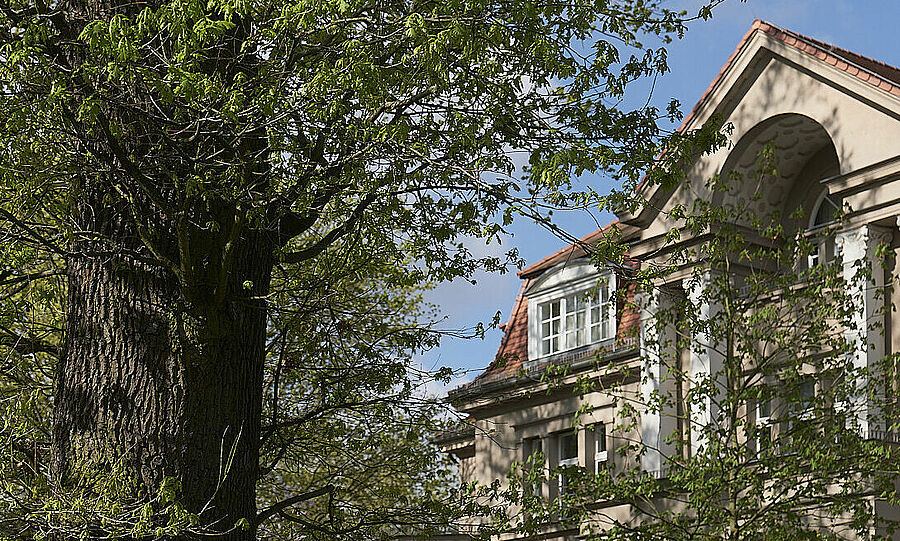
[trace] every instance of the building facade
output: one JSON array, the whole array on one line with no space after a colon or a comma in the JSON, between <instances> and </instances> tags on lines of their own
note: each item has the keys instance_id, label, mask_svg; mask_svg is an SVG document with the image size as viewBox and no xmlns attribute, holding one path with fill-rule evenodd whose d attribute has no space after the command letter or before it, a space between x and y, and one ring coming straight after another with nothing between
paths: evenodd
<instances>
[{"instance_id":1,"label":"building facade","mask_svg":"<svg viewBox=\"0 0 900 541\"><path fill-rule=\"evenodd\" d=\"M762 215L784 215L783 224L810 239L813 247L803 263L810 268L838 260L845 278L857 273L861 262L871 262L871 275L859 289L858 327L841 331L851 343L863 344L849 352L853 366L869 367L900 350L900 325L894 325L886 303L900 306L900 288L890 288L900 274L894 255L900 240L900 69L757 20L680 128L690 132L717 118L730 128L727 145L688 164L686 182L678 187L642 186L645 205L636 213L621 212L617 221L518 273L522 283L495 361L475 380L449 393L450 402L469 419L458 431L442 435L439 442L458 459L462 481L488 485L539 451L547 471L570 465L588 471L637 469L656 478L665 477L667 461L694 453L703 443L702 431L689 427L706 426L715 415L715 399L682 407L680 399L659 408L644 408L631 428L622 428L622 392L647 400L663 391L674 396L688 396L694 383L715 372L722 362L715 348L691 347L662 351L677 340L662 340L652 318L673 298L692 299L701 317L713 317L719 307L704 299L697 271L704 261L686 261L656 279L652 292L630 290L629 275L638 267L671 265L672 231L684 228L674 211L698 200L725 207L744 199ZM764 186L745 181L733 192L720 192L707 180L718 177L751 178L765 148L778 150L778 166ZM612 231L628 245L629 261L599 268L587 257L591 244ZM889 416L863 403L852 422L865 439L892 438ZM565 475L549 475L536 492L550 501L567 492ZM560 522L546 525L545 538L578 538L584 524ZM632 506L609 503L601 512L608 524L627 523L635 512ZM846 211L831 240L818 241L812 235L840 209ZM744 409L756 427L763 427L772 414L761 401ZM661 357L674 358L688 378L670 378ZM698 241L698 235L684 232L674 246L682 247ZM616 378L619 394L604 392L603 378ZM894 516L892 508L873 497L872 502L884 516ZM642 443L640 456L628 455L628 442ZM578 384L586 378L600 383L585 391ZM802 217L787 217L795 207L804 209ZM548 367L561 367L548 379ZM683 442L667 436L681 433Z\"/></svg>"}]
</instances>

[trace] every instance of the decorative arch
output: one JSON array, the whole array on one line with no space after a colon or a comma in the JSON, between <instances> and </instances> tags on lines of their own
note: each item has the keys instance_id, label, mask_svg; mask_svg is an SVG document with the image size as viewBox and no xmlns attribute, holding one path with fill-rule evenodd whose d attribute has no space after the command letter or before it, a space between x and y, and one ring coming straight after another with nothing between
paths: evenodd
<instances>
[{"instance_id":1,"label":"decorative arch","mask_svg":"<svg viewBox=\"0 0 900 541\"><path fill-rule=\"evenodd\" d=\"M826 129L812 118L798 113L784 113L765 119L746 132L736 144L727 157L719 174L728 190L716 192L713 198L713 204L733 207L740 205L754 213L757 217L772 216L779 213L787 228L807 227L805 223L791 223L788 218L798 207L803 209L805 215L809 217L822 191L820 180L840 173L841 165L832 139ZM775 170L761 173L761 155L767 147L773 149L772 164Z\"/></svg>"}]
</instances>

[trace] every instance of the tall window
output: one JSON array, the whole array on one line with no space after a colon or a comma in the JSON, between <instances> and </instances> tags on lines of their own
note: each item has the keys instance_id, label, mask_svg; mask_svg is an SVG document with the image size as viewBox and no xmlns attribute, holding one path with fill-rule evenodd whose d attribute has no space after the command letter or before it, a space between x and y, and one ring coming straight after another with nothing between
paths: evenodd
<instances>
[{"instance_id":1,"label":"tall window","mask_svg":"<svg viewBox=\"0 0 900 541\"><path fill-rule=\"evenodd\" d=\"M614 299L608 287L604 286L595 291L587 289L563 297L539 304L541 355L548 355L602 341L613 337L615 310Z\"/></svg>"},{"instance_id":2,"label":"tall window","mask_svg":"<svg viewBox=\"0 0 900 541\"><path fill-rule=\"evenodd\" d=\"M819 265L833 261L839 254L836 249L836 245L833 237L821 229L825 226L833 223L840 218L843 202L841 198L831 196L826 190L820 196L813 210L810 220L808 235L812 243L812 248L808 258L808 269Z\"/></svg>"},{"instance_id":3,"label":"tall window","mask_svg":"<svg viewBox=\"0 0 900 541\"><path fill-rule=\"evenodd\" d=\"M771 399L761 399L756 401L756 428L757 438L756 445L758 454L770 449L775 436L774 431L775 427L772 421L772 404Z\"/></svg>"},{"instance_id":4,"label":"tall window","mask_svg":"<svg viewBox=\"0 0 900 541\"><path fill-rule=\"evenodd\" d=\"M796 400L791 406L792 413L789 425L790 433L791 438L798 442L810 443L821 436L815 428L816 424L814 416L814 410L816 395L816 381L811 377L806 377L798 383L796 390Z\"/></svg>"},{"instance_id":5,"label":"tall window","mask_svg":"<svg viewBox=\"0 0 900 541\"><path fill-rule=\"evenodd\" d=\"M594 426L593 434L594 432L595 456L595 472L598 473L602 471L606 464L608 459L607 440L607 436L606 425L603 423L597 423Z\"/></svg>"},{"instance_id":6,"label":"tall window","mask_svg":"<svg viewBox=\"0 0 900 541\"><path fill-rule=\"evenodd\" d=\"M559 478L559 495L562 496L569 492L570 474L571 470L578 467L578 451L577 434L573 431L562 433L558 436L558 465L560 469Z\"/></svg>"},{"instance_id":7,"label":"tall window","mask_svg":"<svg viewBox=\"0 0 900 541\"><path fill-rule=\"evenodd\" d=\"M523 457L523 462L526 468L534 468L538 467L543 473L543 454L542 441L540 437L525 438L522 443ZM536 479L531 487L532 494L539 496L542 492L541 488L542 484L540 479Z\"/></svg>"}]
</instances>

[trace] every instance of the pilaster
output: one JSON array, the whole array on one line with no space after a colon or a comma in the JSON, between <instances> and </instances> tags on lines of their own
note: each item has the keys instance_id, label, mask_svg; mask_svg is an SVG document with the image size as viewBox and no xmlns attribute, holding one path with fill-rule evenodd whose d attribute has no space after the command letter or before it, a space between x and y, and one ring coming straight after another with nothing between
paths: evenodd
<instances>
[{"instance_id":1,"label":"pilaster","mask_svg":"<svg viewBox=\"0 0 900 541\"><path fill-rule=\"evenodd\" d=\"M845 331L844 336L851 345L850 362L856 377L856 394L851 397L847 406L852 415L848 422L854 421L862 436L866 438L884 430L883 416L879 406L878 392L871 396L870 376L878 370L878 364L885 356L884 314L885 272L877 253L880 245L890 243L892 233L889 229L868 224L847 231L839 232L836 237L836 244L842 255L843 273L855 309L851 324Z\"/></svg>"},{"instance_id":2,"label":"pilaster","mask_svg":"<svg viewBox=\"0 0 900 541\"><path fill-rule=\"evenodd\" d=\"M710 332L713 328L711 324L721 309L720 301L711 295L712 275L708 269L700 275L683 281L688 300L695 315L693 334L691 338L689 375L692 395L690 416L691 428L690 434L691 446L691 455L697 454L706 444L706 433L709 426L716 421L719 415L718 393L723 387L716 382L724 376L723 371L724 357L719 339Z\"/></svg>"},{"instance_id":3,"label":"pilaster","mask_svg":"<svg viewBox=\"0 0 900 541\"><path fill-rule=\"evenodd\" d=\"M673 443L665 441L677 430L677 418L674 404L676 379L675 374L678 369L678 360L675 327L665 319L671 319L671 314L667 314L673 306L674 298L673 293L665 288L660 288L653 291L638 294L636 300L640 310L640 348L642 364L641 393L641 412L640 427L643 450L641 465L643 470L658 475L662 474L666 458L675 451Z\"/></svg>"}]
</instances>

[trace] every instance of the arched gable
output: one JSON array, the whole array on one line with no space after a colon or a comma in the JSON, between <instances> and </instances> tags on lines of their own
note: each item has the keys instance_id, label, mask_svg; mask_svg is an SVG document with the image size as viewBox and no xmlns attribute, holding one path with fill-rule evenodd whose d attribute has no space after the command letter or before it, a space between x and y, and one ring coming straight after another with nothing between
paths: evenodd
<instances>
[{"instance_id":1,"label":"arched gable","mask_svg":"<svg viewBox=\"0 0 900 541\"><path fill-rule=\"evenodd\" d=\"M641 240L661 238L679 225L667 215L677 205L691 206L696 199L715 201L718 196L707 184L716 175L741 169L748 170L757 154L746 150L769 137L783 151L784 175L794 181L766 185L765 204L773 208L790 196L805 169L811 175L810 157L831 146L838 168L828 175L847 174L896 157L899 153L896 143L900 138L900 90L890 85L880 86L862 78L862 71L843 62L843 67L823 48L800 42L801 37L777 35L764 23L754 27L681 128L689 131L714 118L721 120L730 128L730 144L709 155L700 156L686 172L690 184L664 194L659 187L646 187L645 194L650 203L638 216L620 215L621 222L641 227ZM639 241L632 254L640 258L643 250ZM652 250L656 244L648 242L643 249ZM820 196L820 189L815 189L814 197ZM880 76L872 72L872 82Z\"/></svg>"}]
</instances>

